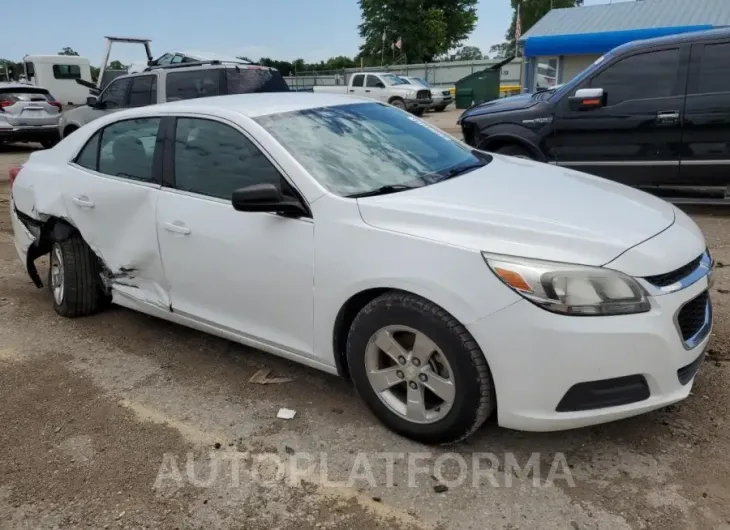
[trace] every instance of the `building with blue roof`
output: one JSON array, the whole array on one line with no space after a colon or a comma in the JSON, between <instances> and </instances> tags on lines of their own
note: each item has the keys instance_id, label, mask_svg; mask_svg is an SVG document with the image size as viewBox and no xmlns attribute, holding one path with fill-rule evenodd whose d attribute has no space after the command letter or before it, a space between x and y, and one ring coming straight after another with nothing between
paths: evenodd
<instances>
[{"instance_id":1,"label":"building with blue roof","mask_svg":"<svg viewBox=\"0 0 730 530\"><path fill-rule=\"evenodd\" d=\"M549 12L520 38L525 59L525 71L522 82L524 90L529 92L569 81L603 54L620 45L637 40L730 26L730 0L634 0L601 5L554 9Z\"/></svg>"}]
</instances>

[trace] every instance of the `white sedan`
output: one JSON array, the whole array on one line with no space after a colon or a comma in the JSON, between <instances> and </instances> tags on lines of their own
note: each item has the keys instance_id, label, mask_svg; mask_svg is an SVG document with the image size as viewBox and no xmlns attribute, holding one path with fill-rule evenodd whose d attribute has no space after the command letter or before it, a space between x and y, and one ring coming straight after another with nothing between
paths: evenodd
<instances>
[{"instance_id":1,"label":"white sedan","mask_svg":"<svg viewBox=\"0 0 730 530\"><path fill-rule=\"evenodd\" d=\"M589 425L640 414L687 398L713 326L708 289L713 265L700 229L682 212L662 200L618 184L565 169L474 150L407 113L382 103L327 94L273 93L199 99L123 111L92 122L47 151L35 152L21 169L12 169L12 221L18 253L38 287L43 284L33 262L50 253L49 285L55 310L64 317L79 317L99 312L110 302L233 340L351 379L367 405L392 430L425 443L448 443L468 437L496 410L499 425L522 430L557 430Z\"/></svg>"}]
</instances>

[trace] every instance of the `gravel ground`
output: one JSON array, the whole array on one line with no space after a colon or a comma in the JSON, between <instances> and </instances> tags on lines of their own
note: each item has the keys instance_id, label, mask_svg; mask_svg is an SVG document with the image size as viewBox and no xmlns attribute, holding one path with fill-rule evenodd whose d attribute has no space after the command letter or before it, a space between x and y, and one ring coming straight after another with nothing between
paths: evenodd
<instances>
[{"instance_id":1,"label":"gravel ground","mask_svg":"<svg viewBox=\"0 0 730 530\"><path fill-rule=\"evenodd\" d=\"M716 322L710 353L697 378L691 398L676 406L629 420L576 431L540 434L520 433L499 429L492 421L466 443L450 448L425 448L389 433L364 409L347 382L245 347L116 307L91 318L68 320L54 314L47 289L37 290L22 269L13 246L8 214L7 167L26 158L30 149L10 147L0 154L0 529L110 528L201 529L327 528L460 529L617 529L630 528L685 529L730 528L730 397L727 381L730 370L730 273L719 267L714 292ZM693 212L718 262L730 264L730 221L718 210ZM292 381L261 386L248 381L261 368ZM426 116L431 121L453 133L457 112ZM280 406L297 410L296 418L288 421L274 418ZM459 456L469 469L461 486L456 481ZM493 473L485 476L472 472L474 462ZM408 481L417 466L425 469Z\"/></svg>"}]
</instances>

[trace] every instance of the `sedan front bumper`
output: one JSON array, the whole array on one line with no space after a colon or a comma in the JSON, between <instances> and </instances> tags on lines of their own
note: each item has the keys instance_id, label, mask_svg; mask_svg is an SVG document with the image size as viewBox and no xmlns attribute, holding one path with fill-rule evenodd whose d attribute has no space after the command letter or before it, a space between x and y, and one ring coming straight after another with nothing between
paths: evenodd
<instances>
[{"instance_id":1,"label":"sedan front bumper","mask_svg":"<svg viewBox=\"0 0 730 530\"><path fill-rule=\"evenodd\" d=\"M706 294L710 277L704 277L689 287L670 294L650 297L651 309L648 313L603 317L567 316L549 312L525 300L516 303L467 327L485 354L493 376L498 407L498 421L501 426L525 431L546 431L570 429L622 419L660 408L685 399L690 393L695 375L701 364L711 333L712 321L710 301ZM678 323L680 312L693 301L707 304L704 318L691 340L683 338Z\"/></svg>"}]
</instances>

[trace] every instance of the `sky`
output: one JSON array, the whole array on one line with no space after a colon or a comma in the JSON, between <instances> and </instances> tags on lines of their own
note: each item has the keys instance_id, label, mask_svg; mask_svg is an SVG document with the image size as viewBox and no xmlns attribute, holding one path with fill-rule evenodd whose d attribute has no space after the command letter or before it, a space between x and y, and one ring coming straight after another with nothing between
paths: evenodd
<instances>
[{"instance_id":1,"label":"sky","mask_svg":"<svg viewBox=\"0 0 730 530\"><path fill-rule=\"evenodd\" d=\"M98 0L32 0L33 11L42 15L43 26L17 23L5 24L0 34L0 58L20 61L25 54L54 54L68 45L97 66L104 56L105 35L150 38L154 58L170 51L201 51L229 55L243 55L255 60L264 57L291 61L301 57L307 62L317 62L337 55L355 56L361 41L356 28L361 19L357 0L125 0L107 3L107 8ZM492 44L501 43L511 20L510 0L480 0L478 7L478 21L475 29L465 44L477 46L486 54ZM111 60L118 59L124 63L145 60L143 47L133 44L114 44ZM585 0L585 5L608 4L611 0Z\"/></svg>"}]
</instances>

